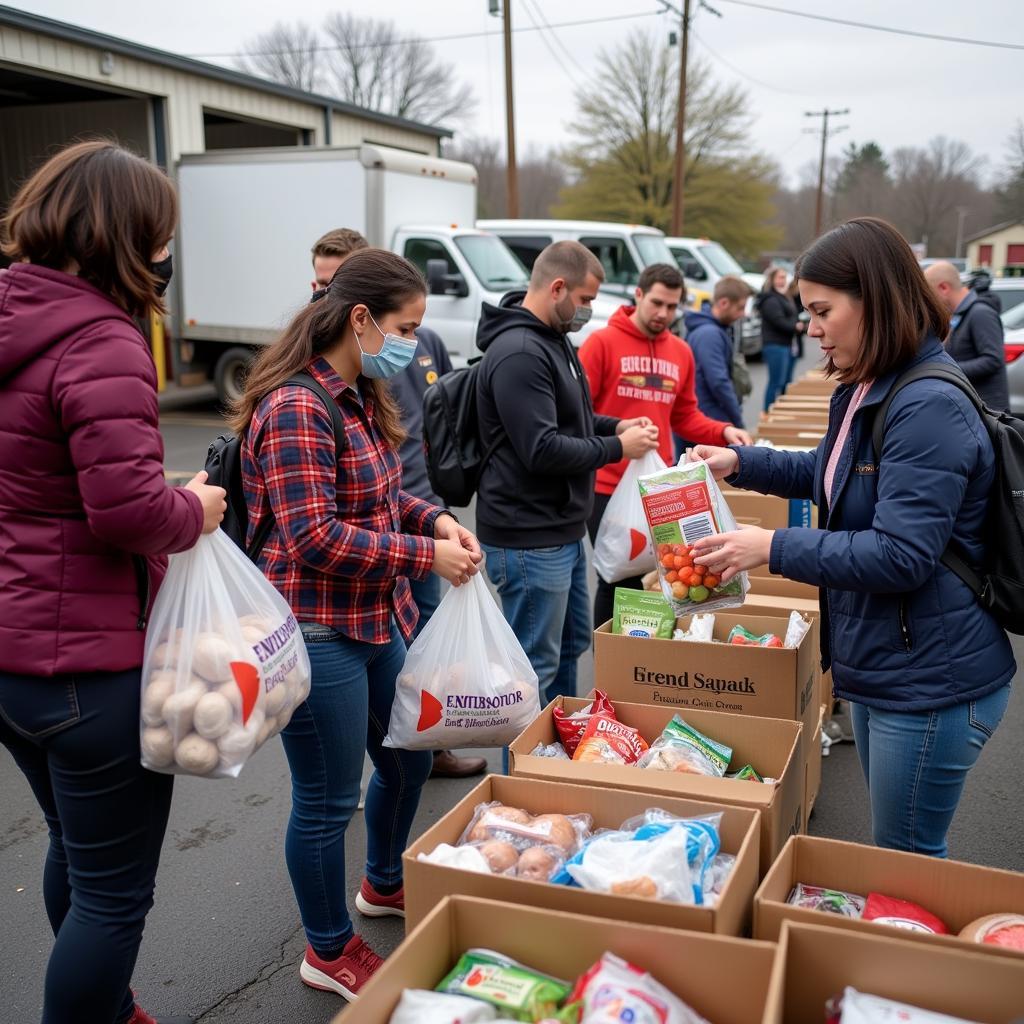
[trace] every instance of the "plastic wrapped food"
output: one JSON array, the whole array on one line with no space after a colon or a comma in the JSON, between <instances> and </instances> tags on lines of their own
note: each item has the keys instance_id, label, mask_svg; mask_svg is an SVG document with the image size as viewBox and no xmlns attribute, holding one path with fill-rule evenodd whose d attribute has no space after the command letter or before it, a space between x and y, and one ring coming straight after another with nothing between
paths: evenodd
<instances>
[{"instance_id":1,"label":"plastic wrapped food","mask_svg":"<svg viewBox=\"0 0 1024 1024\"><path fill-rule=\"evenodd\" d=\"M616 588L614 595L614 607L612 625L612 634L644 638L672 639L676 618L672 607L660 593L656 593L624 588Z\"/></svg>"},{"instance_id":2,"label":"plastic wrapped food","mask_svg":"<svg viewBox=\"0 0 1024 1024\"><path fill-rule=\"evenodd\" d=\"M612 703L603 691L595 690L592 701L577 712L566 713L562 707L556 707L552 710L556 730L566 753L571 758L584 734L592 716L596 714L604 714L615 719L615 711Z\"/></svg>"},{"instance_id":3,"label":"plastic wrapped food","mask_svg":"<svg viewBox=\"0 0 1024 1024\"><path fill-rule=\"evenodd\" d=\"M567 856L578 850L581 841L589 834L592 821L589 815L531 814L521 809L494 803L477 805L471 821L460 840L460 844L485 842L496 840L508 843L520 853L532 846L555 846Z\"/></svg>"},{"instance_id":4,"label":"plastic wrapped food","mask_svg":"<svg viewBox=\"0 0 1024 1024\"><path fill-rule=\"evenodd\" d=\"M491 950L471 949L462 955L454 968L437 987L437 991L455 995L466 995L494 1006L503 1018L515 1021L536 1022L555 1015L560 1005L569 994L570 987L567 983L534 970Z\"/></svg>"},{"instance_id":5,"label":"plastic wrapped food","mask_svg":"<svg viewBox=\"0 0 1024 1024\"><path fill-rule=\"evenodd\" d=\"M559 741L546 745L542 743L538 743L536 747L530 752L531 756L536 756L557 759L569 760L570 758L563 745Z\"/></svg>"},{"instance_id":6,"label":"plastic wrapped food","mask_svg":"<svg viewBox=\"0 0 1024 1024\"><path fill-rule=\"evenodd\" d=\"M975 943L1001 946L1024 952L1024 915L1012 913L1000 913L985 916L971 923L960 932L959 937Z\"/></svg>"},{"instance_id":7,"label":"plastic wrapped food","mask_svg":"<svg viewBox=\"0 0 1024 1024\"><path fill-rule=\"evenodd\" d=\"M783 642L776 634L768 633L756 635L740 625L735 625L728 635L726 642L731 645L767 647L772 648L783 648Z\"/></svg>"},{"instance_id":8,"label":"plastic wrapped food","mask_svg":"<svg viewBox=\"0 0 1024 1024\"><path fill-rule=\"evenodd\" d=\"M715 907L735 866L736 859L735 855L720 852L712 860L703 878L704 906Z\"/></svg>"},{"instance_id":9,"label":"plastic wrapped food","mask_svg":"<svg viewBox=\"0 0 1024 1024\"><path fill-rule=\"evenodd\" d=\"M625 725L610 715L602 713L592 715L582 738L573 755L573 761L592 763L635 764L648 749L648 745L636 729Z\"/></svg>"},{"instance_id":10,"label":"plastic wrapped food","mask_svg":"<svg viewBox=\"0 0 1024 1024\"><path fill-rule=\"evenodd\" d=\"M804 637L810 629L811 623L796 611L792 611L790 616L784 641L784 646L789 649L793 649L797 648Z\"/></svg>"},{"instance_id":11,"label":"plastic wrapped food","mask_svg":"<svg viewBox=\"0 0 1024 1024\"><path fill-rule=\"evenodd\" d=\"M755 781L759 783L763 783L767 780L760 775L752 765L748 764L734 772L726 774L728 778L740 781Z\"/></svg>"},{"instance_id":12,"label":"plastic wrapped food","mask_svg":"<svg viewBox=\"0 0 1024 1024\"><path fill-rule=\"evenodd\" d=\"M474 1024L496 1021L499 1013L494 1006L470 997L426 990L406 989L392 1015L388 1024Z\"/></svg>"},{"instance_id":13,"label":"plastic wrapped food","mask_svg":"<svg viewBox=\"0 0 1024 1024\"><path fill-rule=\"evenodd\" d=\"M579 1024L694 1024L709 1024L706 1020L694 1011L650 974L607 951L602 958L578 979L569 996L569 1004L579 1003Z\"/></svg>"},{"instance_id":14,"label":"plastic wrapped food","mask_svg":"<svg viewBox=\"0 0 1024 1024\"><path fill-rule=\"evenodd\" d=\"M747 574L743 571L725 584L703 566L694 564L692 545L696 540L735 530L736 523L706 463L686 463L639 478L640 490L655 549L662 592L679 618L695 611L711 611L740 606L749 587Z\"/></svg>"},{"instance_id":15,"label":"plastic wrapped food","mask_svg":"<svg viewBox=\"0 0 1024 1024\"><path fill-rule=\"evenodd\" d=\"M903 929L934 934L948 934L948 928L938 917L916 903L873 892L868 894L862 919Z\"/></svg>"},{"instance_id":16,"label":"plastic wrapped food","mask_svg":"<svg viewBox=\"0 0 1024 1024\"><path fill-rule=\"evenodd\" d=\"M709 614L692 615L687 630L678 629L674 631L673 639L694 642L712 642L715 623L715 615Z\"/></svg>"},{"instance_id":17,"label":"plastic wrapped food","mask_svg":"<svg viewBox=\"0 0 1024 1024\"><path fill-rule=\"evenodd\" d=\"M477 846L470 845L454 846L447 844L441 844L429 853L420 853L417 859L422 862L435 864L483 874L492 873L489 863Z\"/></svg>"},{"instance_id":18,"label":"plastic wrapped food","mask_svg":"<svg viewBox=\"0 0 1024 1024\"><path fill-rule=\"evenodd\" d=\"M835 1008L827 1019L828 1024L979 1024L967 1020L923 1009L885 998L859 992L851 987L847 987L839 1004L839 1016L835 1016Z\"/></svg>"},{"instance_id":19,"label":"plastic wrapped food","mask_svg":"<svg viewBox=\"0 0 1024 1024\"><path fill-rule=\"evenodd\" d=\"M689 725L677 714L672 718L658 738L638 762L638 767L645 769L722 777L728 767L732 754L732 749L707 737Z\"/></svg>"},{"instance_id":20,"label":"plastic wrapped food","mask_svg":"<svg viewBox=\"0 0 1024 1024\"><path fill-rule=\"evenodd\" d=\"M851 918L862 918L865 906L865 897L855 894L801 883L797 883L786 902L795 906L839 915Z\"/></svg>"}]
</instances>

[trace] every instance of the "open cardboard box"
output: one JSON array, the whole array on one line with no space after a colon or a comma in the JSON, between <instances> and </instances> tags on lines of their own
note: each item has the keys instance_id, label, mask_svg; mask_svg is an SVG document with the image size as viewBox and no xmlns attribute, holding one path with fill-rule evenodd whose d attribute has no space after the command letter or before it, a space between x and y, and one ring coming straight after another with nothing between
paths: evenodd
<instances>
[{"instance_id":1,"label":"open cardboard box","mask_svg":"<svg viewBox=\"0 0 1024 1024\"><path fill-rule=\"evenodd\" d=\"M650 793L656 800L665 795L701 800L709 803L752 808L760 813L760 872L765 873L791 834L802 831L805 771L801 745L801 726L794 722L688 709L684 714L687 723L713 739L734 748L731 766L735 770L749 763L764 776L778 780L773 785L683 773L648 770L626 765L584 763L531 755L538 743L549 744L558 740L552 711L558 706L570 714L588 705L588 699L557 697L510 746L510 771L516 776ZM618 720L638 730L649 743L654 742L676 712L671 708L622 702L614 702Z\"/></svg>"},{"instance_id":2,"label":"open cardboard box","mask_svg":"<svg viewBox=\"0 0 1024 1024\"><path fill-rule=\"evenodd\" d=\"M821 788L822 778L822 760L821 735L826 719L826 705L820 705L818 727L812 737L807 737L804 742L812 745L806 760L805 810L807 816L805 832L810 827L809 820Z\"/></svg>"},{"instance_id":3,"label":"open cardboard box","mask_svg":"<svg viewBox=\"0 0 1024 1024\"><path fill-rule=\"evenodd\" d=\"M337 1015L334 1023L387 1024L406 988L434 989L469 948L490 948L540 971L572 982L609 951L650 973L699 1014L716 1024L750 1024L761 1019L775 957L775 946L748 940L697 934L453 895L442 900L403 942L360 994L356 1009Z\"/></svg>"},{"instance_id":4,"label":"open cardboard box","mask_svg":"<svg viewBox=\"0 0 1024 1024\"><path fill-rule=\"evenodd\" d=\"M981 1024L1013 1024L1024 1015L1024 958L1012 960L957 948L936 948L895 936L905 934L886 929L879 934L857 933L787 921L782 931L762 1024L820 1024L825 1018L825 1003L849 986L863 992Z\"/></svg>"},{"instance_id":5,"label":"open cardboard box","mask_svg":"<svg viewBox=\"0 0 1024 1024\"><path fill-rule=\"evenodd\" d=\"M755 895L755 937L776 942L785 920L875 935L903 935L914 942L978 951L985 956L1010 957L1024 965L1024 954L998 946L981 946L958 938L956 934L970 923L988 914L1003 912L1024 914L1024 874L852 843L807 836L791 837ZM786 900L797 881L866 896L874 891L917 903L940 918L954 934L947 936L907 931L787 904Z\"/></svg>"},{"instance_id":6,"label":"open cardboard box","mask_svg":"<svg viewBox=\"0 0 1024 1024\"><path fill-rule=\"evenodd\" d=\"M817 522L817 509L809 499L786 499L753 491L729 488L725 486L722 490L723 497L736 520L751 521L755 520L762 528L771 530L792 527L814 527Z\"/></svg>"},{"instance_id":7,"label":"open cardboard box","mask_svg":"<svg viewBox=\"0 0 1024 1024\"><path fill-rule=\"evenodd\" d=\"M758 881L759 825L757 812L748 808L718 805L679 798L490 774L404 852L403 859L407 932L425 917L443 896L460 894L639 923L729 935L743 935L749 923L753 894ZM442 843L456 845L472 818L477 805L494 801L533 813L590 814L595 828L619 828L623 822L655 806L678 817L693 817L722 812L720 832L722 852L736 855L736 863L715 907L709 907L610 894L492 874L482 874L419 861L418 853L429 853Z\"/></svg>"}]
</instances>

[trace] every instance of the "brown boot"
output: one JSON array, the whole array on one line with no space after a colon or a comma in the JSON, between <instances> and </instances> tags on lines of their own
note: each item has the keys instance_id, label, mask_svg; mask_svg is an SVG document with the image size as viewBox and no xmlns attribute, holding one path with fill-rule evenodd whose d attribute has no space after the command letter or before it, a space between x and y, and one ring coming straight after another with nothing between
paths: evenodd
<instances>
[{"instance_id":1,"label":"brown boot","mask_svg":"<svg viewBox=\"0 0 1024 1024\"><path fill-rule=\"evenodd\" d=\"M464 778L481 774L486 770L487 762L483 757L459 757L450 751L436 751L433 756L433 765L430 778Z\"/></svg>"}]
</instances>

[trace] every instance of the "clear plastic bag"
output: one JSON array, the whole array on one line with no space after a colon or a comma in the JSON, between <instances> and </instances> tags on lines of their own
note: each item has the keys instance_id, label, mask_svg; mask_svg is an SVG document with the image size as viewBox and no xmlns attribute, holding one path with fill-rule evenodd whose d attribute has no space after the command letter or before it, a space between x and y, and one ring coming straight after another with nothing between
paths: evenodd
<instances>
[{"instance_id":1,"label":"clear plastic bag","mask_svg":"<svg viewBox=\"0 0 1024 1024\"><path fill-rule=\"evenodd\" d=\"M170 556L168 571L154 604L146 638L142 680L140 740L143 766L155 771L214 777L236 777L252 753L287 725L295 708L309 696L310 665L299 625L287 603L247 557L221 530L202 536L191 550Z\"/></svg>"},{"instance_id":2,"label":"clear plastic bag","mask_svg":"<svg viewBox=\"0 0 1024 1024\"><path fill-rule=\"evenodd\" d=\"M495 802L476 805L472 818L459 840L459 844L486 842L494 840L508 843L520 852L535 846L556 846L567 856L576 852L589 834L593 819L587 814L564 815L558 813L535 815L520 808L509 807Z\"/></svg>"},{"instance_id":3,"label":"clear plastic bag","mask_svg":"<svg viewBox=\"0 0 1024 1024\"><path fill-rule=\"evenodd\" d=\"M448 590L430 620L410 648L398 681L385 746L408 750L474 747L498 747L507 745L540 714L537 676L515 635L488 590L482 574L478 573L465 585Z\"/></svg>"},{"instance_id":4,"label":"clear plastic bag","mask_svg":"<svg viewBox=\"0 0 1024 1024\"><path fill-rule=\"evenodd\" d=\"M608 503L594 542L594 569L601 578L610 583L649 572L655 565L655 556L638 484L640 476L654 474L667 468L657 451L650 451L638 459L630 460Z\"/></svg>"}]
</instances>

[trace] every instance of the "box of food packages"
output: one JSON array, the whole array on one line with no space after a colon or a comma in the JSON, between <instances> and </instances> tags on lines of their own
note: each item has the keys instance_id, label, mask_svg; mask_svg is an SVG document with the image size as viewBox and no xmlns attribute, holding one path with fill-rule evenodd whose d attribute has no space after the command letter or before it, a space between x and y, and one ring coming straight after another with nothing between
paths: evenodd
<instances>
[{"instance_id":1,"label":"box of food packages","mask_svg":"<svg viewBox=\"0 0 1024 1024\"><path fill-rule=\"evenodd\" d=\"M640 923L739 936L749 924L753 894L759 878L759 814L752 809L672 797L521 778L490 775L483 780L407 849L403 856L407 931L417 924L443 896L459 894ZM602 829L615 831L594 845L593 834ZM562 883L571 878L584 880L587 887ZM631 829L628 843L622 829L625 824Z\"/></svg>"},{"instance_id":2,"label":"box of food packages","mask_svg":"<svg viewBox=\"0 0 1024 1024\"><path fill-rule=\"evenodd\" d=\"M805 763L801 746L802 726L796 722L690 709L678 712L669 707L634 704L622 701L610 702L613 717L626 729L634 730L649 748L636 763L625 763L636 750L621 745L622 755L603 756L601 724L593 713L593 699L557 697L509 747L510 770L515 776L649 793L654 798L667 795L754 809L760 814L760 870L765 873L791 834L802 831ZM571 760L560 736L574 739L586 722L585 732L596 738L592 748L575 746Z\"/></svg>"},{"instance_id":3,"label":"box of food packages","mask_svg":"<svg viewBox=\"0 0 1024 1024\"><path fill-rule=\"evenodd\" d=\"M893 927L902 928L907 938L939 946L967 949L1018 959L1024 965L1024 874L926 856L810 836L791 837L763 881L755 898L755 937L776 942L785 921L819 925L874 935L890 935Z\"/></svg>"},{"instance_id":4,"label":"box of food packages","mask_svg":"<svg viewBox=\"0 0 1024 1024\"><path fill-rule=\"evenodd\" d=\"M441 989L458 993L479 990L503 1018L533 1020L567 998L587 999L601 989L621 1000L616 1020L643 1020L651 997L661 1005L674 998L712 1024L749 1024L760 1020L774 963L775 947L770 944L592 917L470 897L450 896L438 901L361 992L357 1006L335 1017L336 1024L346 1024L355 1012L361 1024L424 1024L430 1011L421 993ZM653 983L633 971L596 969L608 953L653 978ZM527 969L505 971L490 958L467 957L471 950L488 950ZM674 1005L671 1021L688 1021ZM476 976L466 973L465 966L481 966ZM630 981L631 996L621 987L623 978Z\"/></svg>"},{"instance_id":5,"label":"box of food packages","mask_svg":"<svg viewBox=\"0 0 1024 1024\"><path fill-rule=\"evenodd\" d=\"M762 1024L831 1024L882 1021L905 1024L1015 1024L1024 1013L1024 959L997 958L969 949L928 946L885 929L875 933L856 933L827 927L787 921L783 926Z\"/></svg>"},{"instance_id":6,"label":"box of food packages","mask_svg":"<svg viewBox=\"0 0 1024 1024\"><path fill-rule=\"evenodd\" d=\"M789 618L749 614L743 608L715 613L713 642L672 640L612 633L612 622L601 625L595 632L594 665L595 686L614 700L671 707L676 710L711 710L802 722L804 738L814 734L820 717L820 658L818 617L813 618L809 629L795 648L737 645L726 642L737 625L754 634L786 635ZM813 755L806 741L803 746L805 762ZM691 619L681 619L677 626L687 631Z\"/></svg>"}]
</instances>

